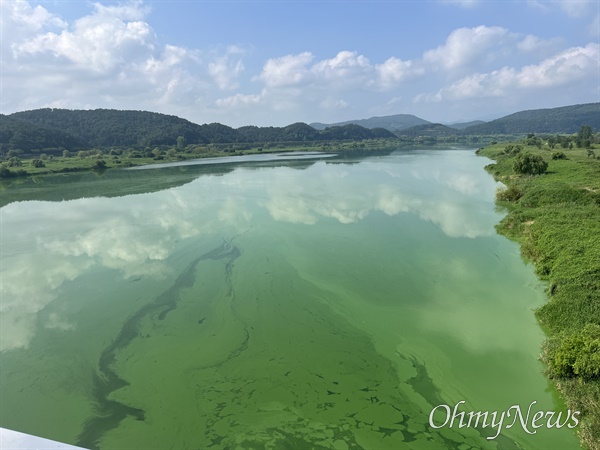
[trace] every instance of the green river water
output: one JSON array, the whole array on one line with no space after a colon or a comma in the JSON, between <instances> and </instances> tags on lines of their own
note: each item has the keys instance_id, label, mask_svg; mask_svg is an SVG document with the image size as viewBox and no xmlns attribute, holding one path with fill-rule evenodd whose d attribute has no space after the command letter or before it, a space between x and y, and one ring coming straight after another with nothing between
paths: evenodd
<instances>
[{"instance_id":1,"label":"green river water","mask_svg":"<svg viewBox=\"0 0 600 450\"><path fill-rule=\"evenodd\" d=\"M520 257L518 245L496 234L494 227L504 214L494 209L495 182L482 168L490 162L468 149L423 149L362 158L279 159L274 161L171 167L42 177L13 181L1 191L0 426L88 448L117 449L323 449L579 449L575 431L567 426L524 430L513 413L496 439L494 427L431 426L428 419L434 406L462 404L461 411L506 411L516 404L527 410L568 413L545 377L538 357L543 336L532 311L545 301L543 286ZM437 411L434 426L445 420Z\"/></svg>"}]
</instances>

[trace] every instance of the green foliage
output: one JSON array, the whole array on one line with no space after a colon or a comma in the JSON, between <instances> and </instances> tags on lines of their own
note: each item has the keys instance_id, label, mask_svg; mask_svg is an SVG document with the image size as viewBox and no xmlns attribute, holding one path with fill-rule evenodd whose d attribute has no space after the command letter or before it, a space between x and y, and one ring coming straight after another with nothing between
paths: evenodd
<instances>
[{"instance_id":1,"label":"green foliage","mask_svg":"<svg viewBox=\"0 0 600 450\"><path fill-rule=\"evenodd\" d=\"M600 325L590 323L580 330L569 333L563 333L548 340L545 345L543 351L543 358L548 366L548 372L550 376L560 378L581 377L585 379L600 378Z\"/></svg>"},{"instance_id":2,"label":"green foliage","mask_svg":"<svg viewBox=\"0 0 600 450\"><path fill-rule=\"evenodd\" d=\"M19 122L24 130L41 128L52 130L72 140L70 142L41 138L25 149L41 149L49 146L62 147L72 150L76 143L79 148L92 148L131 147L139 150L143 147L150 154L152 146L166 146L175 144L181 152L190 145L225 144L242 144L276 142L310 142L326 140L390 139L397 137L391 132L382 128L368 129L355 125L335 127L320 131L304 123L297 123L284 127L244 127L236 129L217 123L198 125L178 117L142 111L123 111L102 109L81 111L82 110L45 109L15 113L9 116L2 116L5 121L12 123ZM11 142L12 135L0 133L0 144Z\"/></svg>"},{"instance_id":3,"label":"green foliage","mask_svg":"<svg viewBox=\"0 0 600 450\"><path fill-rule=\"evenodd\" d=\"M92 166L92 169L95 170L103 170L107 168L106 162L105 161L101 159L97 159Z\"/></svg>"},{"instance_id":4,"label":"green foliage","mask_svg":"<svg viewBox=\"0 0 600 450\"><path fill-rule=\"evenodd\" d=\"M513 171L519 174L536 175L544 174L546 172L548 165L541 156L528 153L519 153L515 159L513 165Z\"/></svg>"},{"instance_id":5,"label":"green foliage","mask_svg":"<svg viewBox=\"0 0 600 450\"><path fill-rule=\"evenodd\" d=\"M533 134L529 134L525 142L526 145L535 146L539 149L541 149L543 142L541 138L536 136Z\"/></svg>"},{"instance_id":6,"label":"green foliage","mask_svg":"<svg viewBox=\"0 0 600 450\"><path fill-rule=\"evenodd\" d=\"M14 156L8 159L7 166L10 167L18 167L22 166L22 162L19 157Z\"/></svg>"},{"instance_id":7,"label":"green foliage","mask_svg":"<svg viewBox=\"0 0 600 450\"><path fill-rule=\"evenodd\" d=\"M511 185L504 189L498 190L496 194L496 199L499 201L514 202L519 200L523 195L522 190L515 185Z\"/></svg>"},{"instance_id":8,"label":"green foliage","mask_svg":"<svg viewBox=\"0 0 600 450\"><path fill-rule=\"evenodd\" d=\"M590 140L592 137L592 127L588 125L582 125L580 129L577 134L577 139L582 141L586 140Z\"/></svg>"},{"instance_id":9,"label":"green foliage","mask_svg":"<svg viewBox=\"0 0 600 450\"><path fill-rule=\"evenodd\" d=\"M31 163L33 167L39 168L44 167L45 167L43 160L39 159L33 159Z\"/></svg>"},{"instance_id":10,"label":"green foliage","mask_svg":"<svg viewBox=\"0 0 600 450\"><path fill-rule=\"evenodd\" d=\"M497 147L483 149L479 153L497 160L496 164L485 167L508 186L517 185L523 192L523 197L517 202L505 204L508 214L497 227L499 232L520 242L522 255L533 263L538 275L547 282L549 301L536 311L536 316L551 338L544 346L543 358L546 362L549 375L554 376L569 408L583 412L579 431L582 441L591 448L599 449L600 437L600 382L597 343L598 337L597 328L600 323L600 161L586 157L586 150L569 150L567 160L549 162L549 173L543 177L513 177L512 159L497 155ZM529 147L531 152L545 153Z\"/></svg>"},{"instance_id":11,"label":"green foliage","mask_svg":"<svg viewBox=\"0 0 600 450\"><path fill-rule=\"evenodd\" d=\"M564 152L557 151L559 152L552 152L551 155L552 160L568 159L567 158L567 157Z\"/></svg>"},{"instance_id":12,"label":"green foliage","mask_svg":"<svg viewBox=\"0 0 600 450\"><path fill-rule=\"evenodd\" d=\"M524 134L533 132L540 133L575 133L580 129L582 124L588 124L595 130L600 130L600 103L591 103L548 109L542 109L518 112L486 123L469 127L463 131L467 134L485 135L502 134Z\"/></svg>"},{"instance_id":13,"label":"green foliage","mask_svg":"<svg viewBox=\"0 0 600 450\"><path fill-rule=\"evenodd\" d=\"M509 156L515 156L521 152L523 148L522 145L518 145L510 144L503 149L503 153Z\"/></svg>"},{"instance_id":14,"label":"green foliage","mask_svg":"<svg viewBox=\"0 0 600 450\"><path fill-rule=\"evenodd\" d=\"M28 152L38 151L47 148L57 148L61 147L71 149L80 144L77 139L65 132L51 127L46 127L16 119L11 116L0 115L0 144L5 145L9 148L22 150Z\"/></svg>"},{"instance_id":15,"label":"green foliage","mask_svg":"<svg viewBox=\"0 0 600 450\"><path fill-rule=\"evenodd\" d=\"M592 149L588 149L587 151L587 155L588 159L590 157L595 157L595 153Z\"/></svg>"}]
</instances>

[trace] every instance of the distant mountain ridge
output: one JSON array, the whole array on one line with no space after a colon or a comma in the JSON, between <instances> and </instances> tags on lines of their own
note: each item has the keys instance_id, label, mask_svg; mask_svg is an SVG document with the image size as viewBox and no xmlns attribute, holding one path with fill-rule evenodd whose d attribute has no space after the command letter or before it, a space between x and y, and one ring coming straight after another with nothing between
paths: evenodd
<instances>
[{"instance_id":1,"label":"distant mountain ridge","mask_svg":"<svg viewBox=\"0 0 600 450\"><path fill-rule=\"evenodd\" d=\"M600 131L600 103L590 103L561 107L521 111L486 123L468 127L462 130L462 134L477 135L545 133L562 133L571 134L577 132L582 125L590 125L595 133Z\"/></svg>"},{"instance_id":2,"label":"distant mountain ridge","mask_svg":"<svg viewBox=\"0 0 600 450\"><path fill-rule=\"evenodd\" d=\"M464 129L471 126L480 125L486 123L485 121L481 120L473 120L475 121L463 122L459 122L448 124L444 124L449 127L460 130Z\"/></svg>"},{"instance_id":3,"label":"distant mountain ridge","mask_svg":"<svg viewBox=\"0 0 600 450\"><path fill-rule=\"evenodd\" d=\"M309 125L318 130L322 130L328 127L343 126L350 124L358 125L369 129L378 128L384 128L393 132L400 131L414 126L432 123L411 114L397 114L395 115L377 117L372 117L368 119L360 119L328 124L317 122L312 123Z\"/></svg>"},{"instance_id":4,"label":"distant mountain ridge","mask_svg":"<svg viewBox=\"0 0 600 450\"><path fill-rule=\"evenodd\" d=\"M469 126L469 123L456 123L450 126L430 122L406 113L327 125L317 124L296 123L283 127L265 127L247 126L236 129L219 123L198 125L180 117L151 112L102 109L91 110L41 109L19 112L8 115L0 115L0 150L6 151L16 149L28 152L38 152L42 149L69 150L115 147L151 147L163 145L176 145L180 136L189 144L250 144L373 139L384 139L398 137L443 137L457 135L515 135L533 133L560 133L571 134L577 132L582 125L590 125L595 133L600 131L600 102L562 107L522 111L494 120Z\"/></svg>"},{"instance_id":5,"label":"distant mountain ridge","mask_svg":"<svg viewBox=\"0 0 600 450\"><path fill-rule=\"evenodd\" d=\"M45 108L0 116L0 144L6 147L28 151L50 147L55 148L60 147L70 150L75 148L116 147L151 147L161 145L175 145L179 136L182 136L187 144L218 144L315 141L328 140L354 140L388 138L396 137L393 133L381 128L369 129L351 124L320 131L304 123L297 123L282 127L242 127L237 129L218 123L198 125L176 116L144 111L130 111L103 109L89 110L73 110ZM27 145L20 144L27 141Z\"/></svg>"}]
</instances>

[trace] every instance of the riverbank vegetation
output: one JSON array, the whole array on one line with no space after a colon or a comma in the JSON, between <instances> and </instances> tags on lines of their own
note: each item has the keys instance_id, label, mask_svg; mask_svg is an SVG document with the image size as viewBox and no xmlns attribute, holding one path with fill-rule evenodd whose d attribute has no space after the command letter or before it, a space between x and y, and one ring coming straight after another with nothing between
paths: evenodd
<instances>
[{"instance_id":1,"label":"riverbank vegetation","mask_svg":"<svg viewBox=\"0 0 600 450\"><path fill-rule=\"evenodd\" d=\"M7 152L0 160L0 178L95 170L100 171L112 168L124 168L143 165L215 157L250 155L254 154L308 151L346 153L371 153L379 150L392 149L407 144L397 139L366 139L358 141L353 140L321 141L305 143L289 142L254 144L228 144L188 145L180 139L180 145L137 148L101 148L71 152L65 149L59 154L29 154L12 150Z\"/></svg>"},{"instance_id":2,"label":"riverbank vegetation","mask_svg":"<svg viewBox=\"0 0 600 450\"><path fill-rule=\"evenodd\" d=\"M568 408L581 411L582 418L579 433L582 444L593 450L600 450L600 157L600 135L592 135L590 127L582 127L575 136L530 136L526 139L510 144L496 144L479 150L478 154L494 159L495 163L485 168L507 187L498 191L497 203L508 210L508 214L497 227L500 233L519 242L524 259L532 262L539 277L546 282L548 302L536 311L536 316L549 337L543 345L541 357L546 366L546 371L564 397ZM532 170L521 170L525 159L531 163ZM560 147L560 156L554 149Z\"/></svg>"}]
</instances>

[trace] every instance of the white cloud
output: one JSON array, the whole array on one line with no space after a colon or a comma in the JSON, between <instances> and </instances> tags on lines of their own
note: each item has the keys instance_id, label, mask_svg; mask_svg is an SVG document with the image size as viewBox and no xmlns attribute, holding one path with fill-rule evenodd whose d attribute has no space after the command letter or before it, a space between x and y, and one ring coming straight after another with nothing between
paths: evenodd
<instances>
[{"instance_id":1,"label":"white cloud","mask_svg":"<svg viewBox=\"0 0 600 450\"><path fill-rule=\"evenodd\" d=\"M341 51L333 58L320 61L315 64L311 67L311 71L318 82L330 84L332 88L348 87L349 85L364 84L367 80L371 73L373 68L366 57L355 52L347 51Z\"/></svg>"},{"instance_id":2,"label":"white cloud","mask_svg":"<svg viewBox=\"0 0 600 450\"><path fill-rule=\"evenodd\" d=\"M444 44L434 49L425 52L423 59L426 63L446 69L457 69L469 66L478 58L489 60L495 55L490 50L494 48L498 48L504 44L507 39L515 37L507 29L500 27L479 26L474 28L462 28L452 31Z\"/></svg>"},{"instance_id":3,"label":"white cloud","mask_svg":"<svg viewBox=\"0 0 600 450\"><path fill-rule=\"evenodd\" d=\"M500 97L515 94L516 90L532 90L567 85L587 77L591 78L597 77L600 60L600 45L591 43L584 47L573 47L544 60L540 64L529 65L518 70L514 68L507 67L487 73L477 73L463 78L440 90L435 94L418 95L415 101L429 101L458 100L470 98Z\"/></svg>"},{"instance_id":4,"label":"white cloud","mask_svg":"<svg viewBox=\"0 0 600 450\"><path fill-rule=\"evenodd\" d=\"M422 75L426 72L422 67L418 67L413 61L404 61L395 57L391 57L381 64L376 66L375 69L377 73L377 80L376 84L383 89L389 89L410 78L417 75Z\"/></svg>"},{"instance_id":5,"label":"white cloud","mask_svg":"<svg viewBox=\"0 0 600 450\"><path fill-rule=\"evenodd\" d=\"M562 42L562 40L558 38L548 39L549 40L542 39L537 36L531 35L527 35L517 43L517 49L522 52L527 53L534 53L538 54L547 52L556 49Z\"/></svg>"},{"instance_id":6,"label":"white cloud","mask_svg":"<svg viewBox=\"0 0 600 450\"><path fill-rule=\"evenodd\" d=\"M310 79L310 73L306 66L315 58L310 51L294 55L288 55L281 57L269 59L265 64L260 75L257 78L263 81L265 85L270 87L291 86L298 85L304 83Z\"/></svg>"},{"instance_id":7,"label":"white cloud","mask_svg":"<svg viewBox=\"0 0 600 450\"><path fill-rule=\"evenodd\" d=\"M244 70L244 65L239 55L244 53L243 51L237 47L231 47L227 49L226 54L218 57L208 64L208 69L209 73L217 85L222 90L228 90L237 88L239 85L238 78Z\"/></svg>"},{"instance_id":8,"label":"white cloud","mask_svg":"<svg viewBox=\"0 0 600 450\"><path fill-rule=\"evenodd\" d=\"M155 35L148 24L140 20L131 21L127 19L141 19L145 13L140 3L134 3L129 5L113 6L108 7L98 4L94 4L94 13L76 20L71 30L66 29L59 33L50 32L42 34L18 44L13 45L13 50L16 56L43 54L50 55L58 59L59 64L70 63L77 68L101 73L112 70L127 62L138 60L145 57L150 52L155 49Z\"/></svg>"},{"instance_id":9,"label":"white cloud","mask_svg":"<svg viewBox=\"0 0 600 450\"><path fill-rule=\"evenodd\" d=\"M222 107L233 108L241 106L246 106L259 104L261 100L261 95L255 94L245 94L237 93L225 98L217 99L215 103L217 106Z\"/></svg>"}]
</instances>

